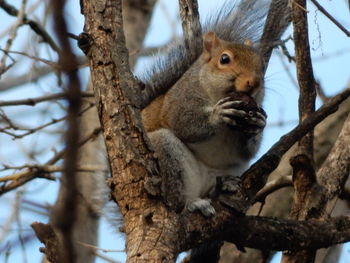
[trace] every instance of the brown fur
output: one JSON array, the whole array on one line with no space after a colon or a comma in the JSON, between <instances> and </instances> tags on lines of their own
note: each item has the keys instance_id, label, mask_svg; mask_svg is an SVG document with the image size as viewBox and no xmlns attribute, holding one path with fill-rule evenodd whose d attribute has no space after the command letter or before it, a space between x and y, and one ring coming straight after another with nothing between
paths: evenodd
<instances>
[{"instance_id":1,"label":"brown fur","mask_svg":"<svg viewBox=\"0 0 350 263\"><path fill-rule=\"evenodd\" d=\"M142 111L142 119L145 129L147 132L151 132L159 129L167 127L166 120L164 120L164 117L162 111L165 94L163 94L157 98L149 105Z\"/></svg>"}]
</instances>

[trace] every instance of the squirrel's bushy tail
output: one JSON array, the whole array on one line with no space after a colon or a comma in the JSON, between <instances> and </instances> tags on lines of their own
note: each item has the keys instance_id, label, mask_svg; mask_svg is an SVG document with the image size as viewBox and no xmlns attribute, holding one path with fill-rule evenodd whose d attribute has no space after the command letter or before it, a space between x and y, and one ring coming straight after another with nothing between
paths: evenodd
<instances>
[{"instance_id":1,"label":"squirrel's bushy tail","mask_svg":"<svg viewBox=\"0 0 350 263\"><path fill-rule=\"evenodd\" d=\"M215 32L221 39L231 42L242 43L247 40L251 40L254 44L260 40L265 19L270 1L260 0L241 0L239 1L226 1L222 7L208 17L204 23L203 28L203 33L211 31ZM139 78L146 86L142 92L143 102L142 108L146 106L155 98L161 94L166 92L188 69L191 64L196 60L196 57L189 55L190 50L186 48L183 39L178 39L159 51L156 55L154 62L142 74ZM201 54L202 46L198 46L197 54Z\"/></svg>"}]
</instances>

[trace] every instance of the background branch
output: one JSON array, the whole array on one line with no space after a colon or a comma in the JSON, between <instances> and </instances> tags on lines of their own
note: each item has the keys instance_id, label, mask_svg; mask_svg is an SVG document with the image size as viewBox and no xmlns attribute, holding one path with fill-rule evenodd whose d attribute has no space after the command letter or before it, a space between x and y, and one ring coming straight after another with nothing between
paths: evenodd
<instances>
[{"instance_id":1,"label":"background branch","mask_svg":"<svg viewBox=\"0 0 350 263\"><path fill-rule=\"evenodd\" d=\"M53 225L58 231L62 251L59 255L59 261L70 263L76 262L76 253L73 238L73 229L77 215L78 192L76 174L76 168L78 160L78 149L80 134L80 127L78 119L81 106L80 80L77 73L78 65L77 57L73 53L69 41L67 33L67 25L64 16L64 12L65 0L56 0L51 3L53 3L54 28L56 32L58 40L61 46L61 50L59 60L63 73L66 74L68 80L66 97L68 104L67 132L66 133L66 149L64 165L65 168L62 180L67 185L62 200L62 206L56 208L53 212L52 221Z\"/></svg>"},{"instance_id":2,"label":"background branch","mask_svg":"<svg viewBox=\"0 0 350 263\"><path fill-rule=\"evenodd\" d=\"M26 15L24 15L21 22L30 26L31 29L40 36L41 36L44 42L48 43L51 48L59 54L60 50L49 34L46 31L40 24L30 19L28 19ZM0 0L0 7L10 15L14 16L18 16L18 10L13 6L9 4L4 0Z\"/></svg>"},{"instance_id":3,"label":"background branch","mask_svg":"<svg viewBox=\"0 0 350 263\"><path fill-rule=\"evenodd\" d=\"M199 19L198 5L197 0L179 0L179 4L180 14L182 22L183 35L186 48L192 51L187 53L193 57L188 61L195 61L200 54L200 50L197 46L202 46L202 32L201 25Z\"/></svg>"},{"instance_id":4,"label":"background branch","mask_svg":"<svg viewBox=\"0 0 350 263\"><path fill-rule=\"evenodd\" d=\"M327 10L322 7L316 0L311 0L311 1L326 17L330 20L342 31L349 37L350 37L350 32L340 23L331 15L327 12Z\"/></svg>"},{"instance_id":5,"label":"background branch","mask_svg":"<svg viewBox=\"0 0 350 263\"><path fill-rule=\"evenodd\" d=\"M340 103L341 103L350 96L350 86L346 90L335 96L307 118L295 128L284 136L270 148L270 150L266 153L247 170L242 176L243 187L247 190L247 193L250 198L254 197L257 192L264 186L270 173L277 167L283 154L287 152L296 141L298 140L329 115L337 110Z\"/></svg>"}]
</instances>

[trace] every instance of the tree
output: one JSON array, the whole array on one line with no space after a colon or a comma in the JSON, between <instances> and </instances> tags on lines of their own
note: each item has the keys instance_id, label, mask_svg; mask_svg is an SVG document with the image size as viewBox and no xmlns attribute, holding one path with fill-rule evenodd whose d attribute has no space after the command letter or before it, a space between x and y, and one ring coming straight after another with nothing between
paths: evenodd
<instances>
[{"instance_id":1,"label":"tree","mask_svg":"<svg viewBox=\"0 0 350 263\"><path fill-rule=\"evenodd\" d=\"M349 150L346 144L350 122L345 120L348 112L346 101L334 116L343 116L336 120L328 118L328 123L344 124L339 136L335 130L328 148L315 143L315 153L323 152L323 157L316 159L317 167L313 162L312 129L336 109L350 94L349 88L327 101L314 113L314 96L316 87L310 58L305 8L305 1L293 1L291 13L294 27L295 54L300 90L300 125L274 145L269 152L259 159L242 177L240 194L231 196L221 192L214 202L218 215L211 219L184 211L180 214L170 210L157 198L159 191L157 183L161 178L161 172L157 167L157 162L141 123L139 105L144 104L140 95L141 87L130 71L128 52L125 43L122 18L134 16L144 22L142 28L125 41L128 46L139 50L147 27L153 4L125 1L125 8L122 13L121 1L82 1L82 12L85 17L84 33L78 38L88 57L95 99L101 124L112 176L109 180L112 199L117 202L124 221L128 261L174 261L179 252L198 247L201 243L223 240L234 243L238 248L251 247L265 251L276 250L294 251L283 256L283 262L312 262L316 249L349 241L349 220L347 216L328 218L326 208L339 196L346 196L344 185L349 173ZM80 223L81 216L86 214L95 229L102 200L91 194L89 184L96 185L106 169L98 162L94 167L86 166L85 156L97 147L89 145L85 149L79 147L96 136L100 131L98 126L89 133L86 128L97 121L87 121L87 114L77 121L86 110L82 101L84 97L91 97L91 93L81 93L77 70L79 63L68 40L63 1L52 1L55 29L58 45L40 25L28 19L24 12L24 1L20 11L16 13L10 5L2 0L1 7L7 12L18 17L19 24L28 24L57 53L58 63L45 62L56 67L63 76L62 80L66 88L63 93L48 96L33 100L7 101L0 105L36 104L42 101L61 98L66 99L67 127L65 134L65 150L56 153L45 165L4 166L4 170L23 169L21 173L2 178L2 193L10 191L37 177L52 179L51 171L62 171L62 185L58 201L52 211L50 225L37 224L33 225L40 240L45 243L45 254L51 262L89 262L93 257L81 258L94 251L74 241L79 238L92 246L96 241L96 234L79 237L86 231L86 225ZM295 188L291 213L292 220L244 215L248 208L258 201L264 201L267 196L278 188L292 184ZM273 181L263 189L268 176L278 165L282 157L299 140L298 154L292 153L293 183L289 177ZM276 11L270 12L265 31L266 42L262 41L267 61L272 48L281 35L273 36L273 25L279 22L273 19ZM15 137L19 136L9 131L19 128L3 111L2 116L7 126L0 130ZM184 12L183 17L185 35L195 35L191 28L191 22ZM187 6L187 1L180 1L180 6L190 14L196 14L196 2ZM4 52L3 75L10 67L4 62L11 57L9 40ZM97 171L101 174L92 181L86 179L86 171ZM62 156L65 160L63 168L52 167ZM272 7L283 11L287 10L287 5L280 7L273 2ZM330 129L326 122L317 129ZM133 24L126 19L124 30ZM39 131L31 128L28 133ZM320 140L316 129L316 140ZM139 17L135 10L141 12Z\"/></svg>"}]
</instances>

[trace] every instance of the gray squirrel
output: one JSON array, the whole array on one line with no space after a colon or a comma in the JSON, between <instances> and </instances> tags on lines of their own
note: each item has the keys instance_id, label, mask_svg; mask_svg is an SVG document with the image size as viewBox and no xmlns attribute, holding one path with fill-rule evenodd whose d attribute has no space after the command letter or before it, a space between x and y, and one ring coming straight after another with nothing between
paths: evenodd
<instances>
[{"instance_id":1,"label":"gray squirrel","mask_svg":"<svg viewBox=\"0 0 350 263\"><path fill-rule=\"evenodd\" d=\"M188 61L189 51L181 40L169 48L142 80L147 87L145 96L151 103L142 110L142 119L146 130L157 155L163 176L162 187L163 198L170 207L179 210L185 207L191 211L197 210L206 216L214 216L215 210L210 203L209 194L216 186L216 178L220 176L231 177L239 177L247 168L250 160L258 150L266 120L266 116L260 108L264 97L264 61L257 49L252 46L251 41L256 42L259 38L259 32L262 27L263 18L266 14L267 7L261 5L261 1L242 0L237 6L228 1L218 13L214 15L204 27L203 43L196 61ZM232 96L231 93L238 93L253 100L256 107L252 110L247 110L242 99ZM155 94L164 93L153 100Z\"/></svg>"}]
</instances>

